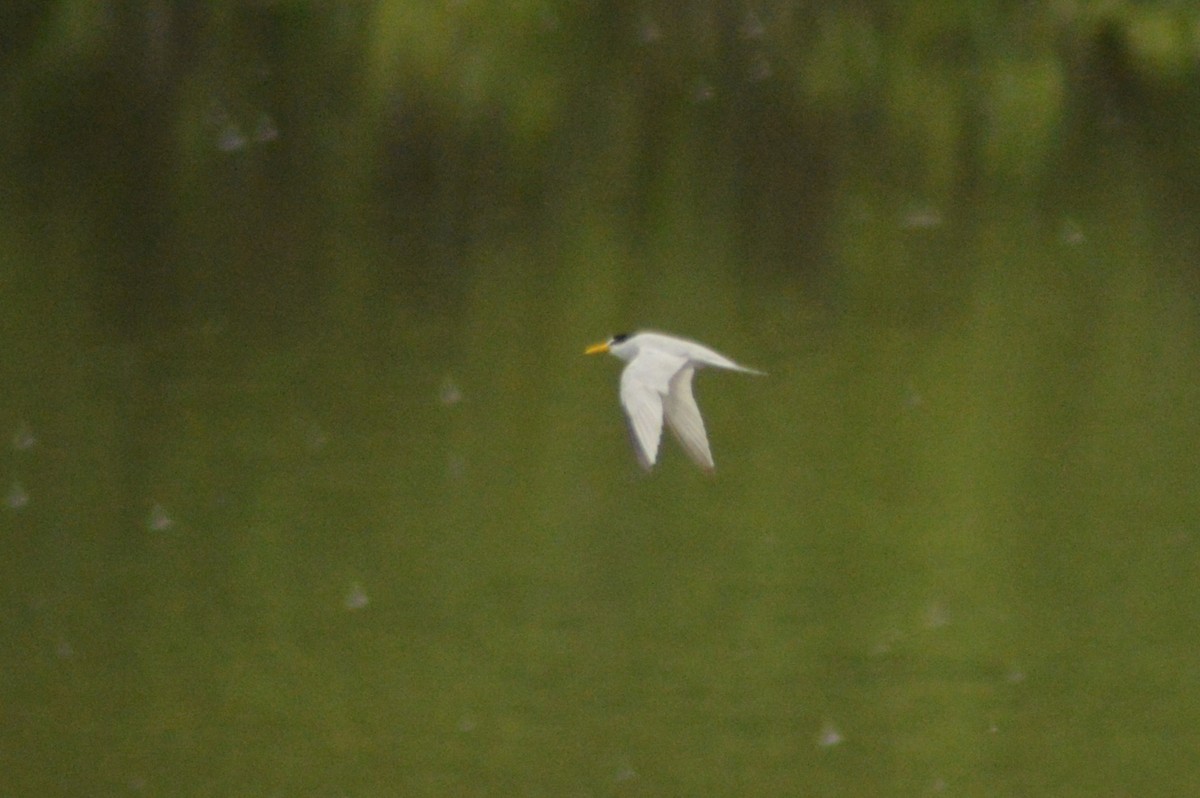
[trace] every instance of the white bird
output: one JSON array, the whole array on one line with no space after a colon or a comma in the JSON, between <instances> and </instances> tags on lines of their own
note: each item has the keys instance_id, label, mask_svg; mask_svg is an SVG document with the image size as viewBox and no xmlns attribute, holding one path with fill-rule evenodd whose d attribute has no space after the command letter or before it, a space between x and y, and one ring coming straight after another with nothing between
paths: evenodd
<instances>
[{"instance_id":1,"label":"white bird","mask_svg":"<svg viewBox=\"0 0 1200 798\"><path fill-rule=\"evenodd\" d=\"M702 418L692 392L692 378L697 369L712 367L760 375L765 373L745 367L699 343L686 339L655 332L640 332L632 334L618 334L607 341L588 347L584 354L609 353L628 363L620 378L620 400L629 421L638 461L648 471L656 462L664 419L692 460L703 469L711 471L715 468Z\"/></svg>"}]
</instances>

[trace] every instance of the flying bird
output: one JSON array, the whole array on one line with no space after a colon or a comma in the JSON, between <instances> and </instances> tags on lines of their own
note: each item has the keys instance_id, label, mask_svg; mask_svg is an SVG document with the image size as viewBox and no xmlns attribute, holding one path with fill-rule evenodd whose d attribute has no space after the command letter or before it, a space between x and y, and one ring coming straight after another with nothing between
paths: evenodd
<instances>
[{"instance_id":1,"label":"flying bird","mask_svg":"<svg viewBox=\"0 0 1200 798\"><path fill-rule=\"evenodd\" d=\"M620 400L630 425L636 455L643 468L649 470L655 465L664 421L692 460L703 469L711 472L715 468L702 418L692 392L692 380L696 370L709 367L761 375L765 373L743 366L695 341L655 332L617 334L607 341L588 347L584 354L609 353L627 363L620 378Z\"/></svg>"}]
</instances>

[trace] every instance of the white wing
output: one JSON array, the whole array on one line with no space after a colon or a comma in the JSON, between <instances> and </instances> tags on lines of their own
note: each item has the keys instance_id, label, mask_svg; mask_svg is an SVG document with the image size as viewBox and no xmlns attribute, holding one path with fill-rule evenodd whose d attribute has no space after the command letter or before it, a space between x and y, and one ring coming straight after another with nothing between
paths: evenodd
<instances>
[{"instance_id":1,"label":"white wing","mask_svg":"<svg viewBox=\"0 0 1200 798\"><path fill-rule=\"evenodd\" d=\"M703 420L693 395L691 385L695 367L689 364L677 372L670 380L668 393L664 405L665 420L691 459L700 467L710 471L715 468L708 442Z\"/></svg>"},{"instance_id":2,"label":"white wing","mask_svg":"<svg viewBox=\"0 0 1200 798\"><path fill-rule=\"evenodd\" d=\"M620 396L622 405L629 421L639 462L647 471L655 464L661 436L664 411L664 397L669 394L671 379L687 362L685 358L653 351L642 350L625 368L620 378Z\"/></svg>"},{"instance_id":3,"label":"white wing","mask_svg":"<svg viewBox=\"0 0 1200 798\"><path fill-rule=\"evenodd\" d=\"M697 367L711 367L743 372L763 376L763 372L740 365L731 359L698 342L687 339L655 332L641 332L633 337L643 345L643 351L649 349L685 358Z\"/></svg>"}]
</instances>

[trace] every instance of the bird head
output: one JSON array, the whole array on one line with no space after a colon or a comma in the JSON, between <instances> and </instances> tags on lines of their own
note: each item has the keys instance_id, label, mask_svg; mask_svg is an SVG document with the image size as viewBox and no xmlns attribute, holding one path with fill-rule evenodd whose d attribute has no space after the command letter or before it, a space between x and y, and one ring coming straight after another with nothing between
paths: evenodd
<instances>
[{"instance_id":1,"label":"bird head","mask_svg":"<svg viewBox=\"0 0 1200 798\"><path fill-rule=\"evenodd\" d=\"M619 353L620 345L627 341L631 336L626 333L621 333L614 336L608 340L588 347L585 351L585 354L596 354L611 353L620 357Z\"/></svg>"}]
</instances>

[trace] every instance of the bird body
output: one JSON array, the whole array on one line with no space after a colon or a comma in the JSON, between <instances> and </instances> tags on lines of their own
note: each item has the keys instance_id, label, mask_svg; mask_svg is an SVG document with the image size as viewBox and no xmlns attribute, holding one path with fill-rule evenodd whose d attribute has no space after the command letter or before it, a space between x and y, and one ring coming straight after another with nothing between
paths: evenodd
<instances>
[{"instance_id":1,"label":"bird body","mask_svg":"<svg viewBox=\"0 0 1200 798\"><path fill-rule=\"evenodd\" d=\"M764 373L746 367L695 341L655 332L639 332L634 334L621 334L586 349L585 354L609 353L628 363L620 378L620 399L629 422L638 460L645 469L650 470L656 462L664 422L672 431L691 459L702 468L710 471L715 468L702 418L692 392L692 380L696 369L717 368L759 375Z\"/></svg>"}]
</instances>

